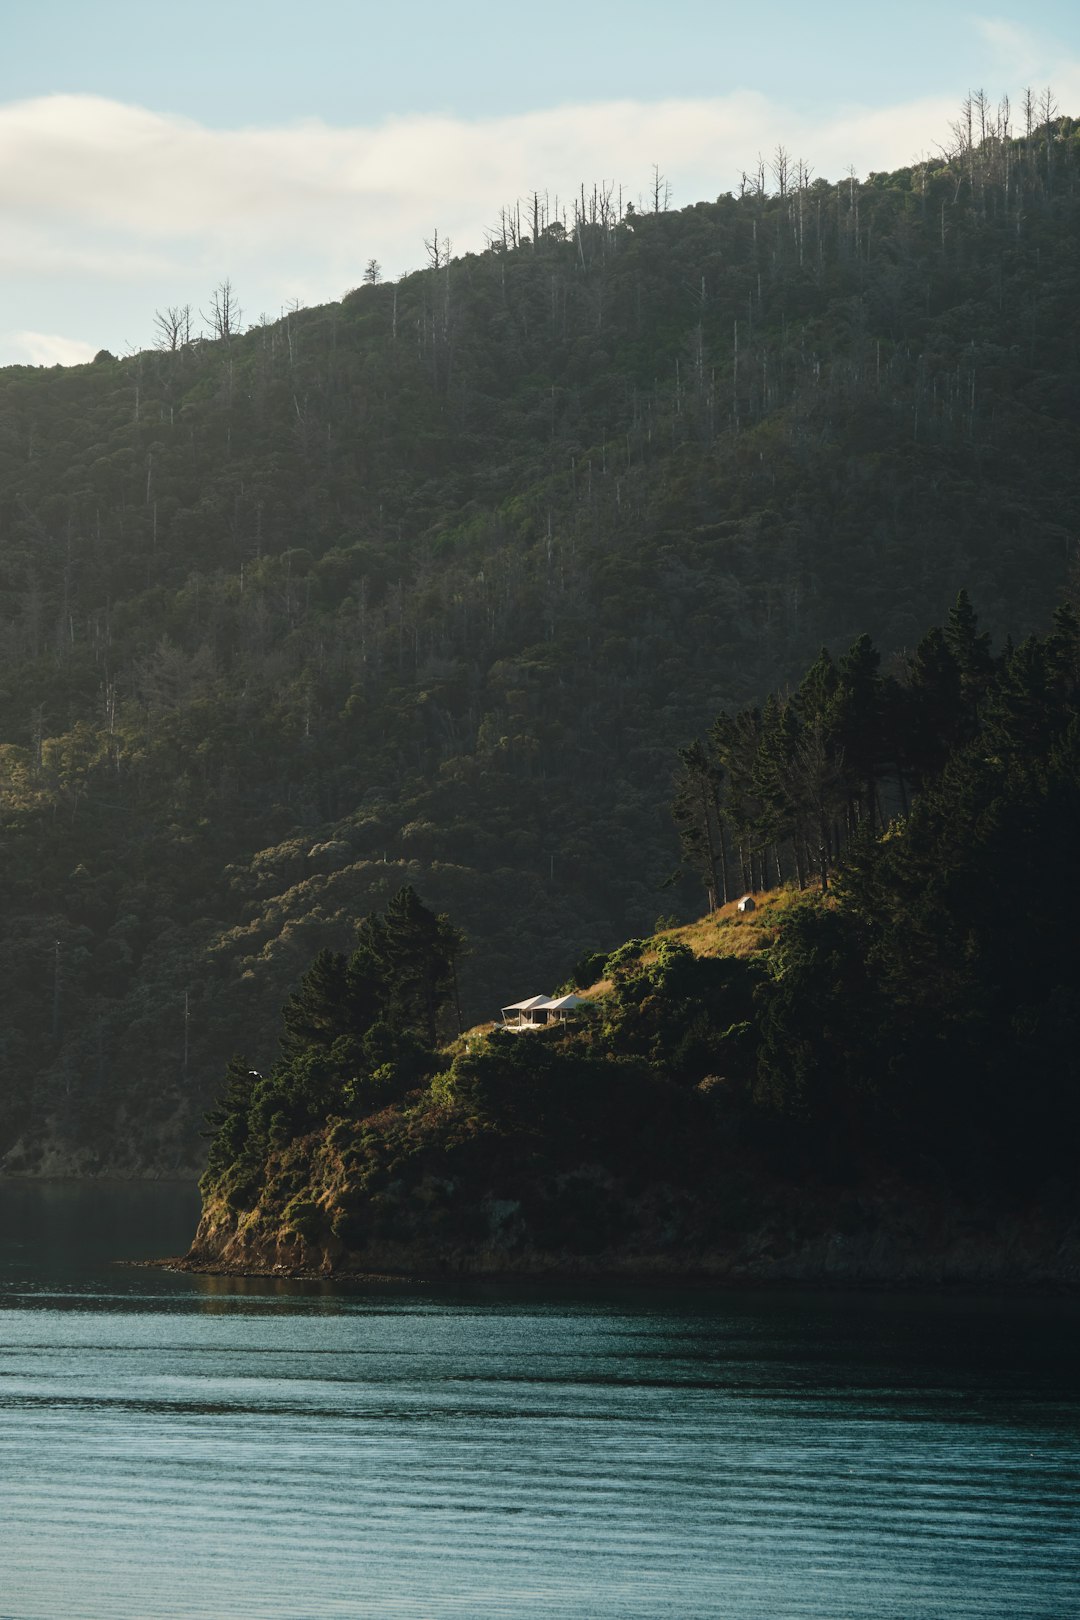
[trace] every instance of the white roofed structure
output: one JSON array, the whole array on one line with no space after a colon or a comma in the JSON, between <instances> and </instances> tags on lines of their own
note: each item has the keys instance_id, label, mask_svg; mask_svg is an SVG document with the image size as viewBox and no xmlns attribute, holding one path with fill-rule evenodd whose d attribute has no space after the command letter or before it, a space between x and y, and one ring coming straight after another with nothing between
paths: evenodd
<instances>
[{"instance_id":1,"label":"white roofed structure","mask_svg":"<svg viewBox=\"0 0 1080 1620\"><path fill-rule=\"evenodd\" d=\"M548 1015L559 1014L563 1015L577 1006L586 1004L587 998L572 993L551 999L547 1004Z\"/></svg>"},{"instance_id":2,"label":"white roofed structure","mask_svg":"<svg viewBox=\"0 0 1080 1620\"><path fill-rule=\"evenodd\" d=\"M547 1007L549 998L542 995L535 995L502 1008L503 1027L517 1032L542 1028L546 1020L539 1016L540 1010Z\"/></svg>"},{"instance_id":3,"label":"white roofed structure","mask_svg":"<svg viewBox=\"0 0 1080 1620\"><path fill-rule=\"evenodd\" d=\"M568 1014L587 999L572 993L554 998L536 995L501 1008L504 1028L515 1032L534 1031L565 1021Z\"/></svg>"}]
</instances>

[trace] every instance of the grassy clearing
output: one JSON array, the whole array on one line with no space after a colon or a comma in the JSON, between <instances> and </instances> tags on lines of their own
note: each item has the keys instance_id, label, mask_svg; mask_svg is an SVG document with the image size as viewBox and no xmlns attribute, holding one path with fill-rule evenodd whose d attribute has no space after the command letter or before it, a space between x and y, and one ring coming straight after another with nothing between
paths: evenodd
<instances>
[{"instance_id":1,"label":"grassy clearing","mask_svg":"<svg viewBox=\"0 0 1080 1620\"><path fill-rule=\"evenodd\" d=\"M671 939L686 945L699 957L733 956L747 957L767 949L774 941L784 913L803 897L793 884L755 894L755 910L748 914L740 914L734 901L688 924L658 931L650 939L642 955L644 964L655 960L660 940ZM468 1048L468 1043L491 1032L497 1023L489 1020L473 1027L444 1048L449 1058ZM612 989L612 980L603 977L579 992L587 998L598 998Z\"/></svg>"},{"instance_id":2,"label":"grassy clearing","mask_svg":"<svg viewBox=\"0 0 1080 1620\"><path fill-rule=\"evenodd\" d=\"M654 936L655 941L673 939L688 946L697 956L750 956L772 945L784 913L803 896L793 884L762 892L754 896L756 909L750 914L739 914L736 900L692 923L663 931ZM647 962L655 953L655 949L646 951L643 959Z\"/></svg>"}]
</instances>

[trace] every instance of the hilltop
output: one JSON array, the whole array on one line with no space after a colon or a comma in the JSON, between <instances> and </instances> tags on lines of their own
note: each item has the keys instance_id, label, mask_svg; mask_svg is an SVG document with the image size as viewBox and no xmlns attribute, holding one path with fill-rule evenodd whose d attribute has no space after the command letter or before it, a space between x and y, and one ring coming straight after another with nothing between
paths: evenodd
<instances>
[{"instance_id":1,"label":"hilltop","mask_svg":"<svg viewBox=\"0 0 1080 1620\"><path fill-rule=\"evenodd\" d=\"M819 658L790 697L771 694L762 709L720 717L687 755L702 788L680 826L707 890L734 865L807 868L805 840L819 835L820 885L804 877L766 893L748 915L733 901L686 927L669 927L579 960L567 982L579 991L570 1015L538 1029L480 1028L438 1049L439 1012L453 1000L461 935L408 887L362 922L352 954L321 952L285 1006L280 1062L265 1076L235 1060L215 1115L201 1224L188 1264L239 1269L694 1272L706 1275L1075 1282L1080 1007L1072 941L1080 875L1074 832L1080 812L1080 618L1062 605L1050 633L995 652L962 596L944 629L929 630L908 662L906 682L880 675L866 641L837 665ZM885 787L906 782L906 811L884 817ZM750 739L732 763L723 751L736 732Z\"/></svg>"},{"instance_id":2,"label":"hilltop","mask_svg":"<svg viewBox=\"0 0 1080 1620\"><path fill-rule=\"evenodd\" d=\"M219 1134L204 1183L204 1212L187 1266L210 1270L317 1272L599 1270L709 1272L739 1267L746 1231L759 1225L767 1156L754 1144L737 1083L746 1070L741 1056L727 1079L712 1075L689 1089L673 1083L669 1062L653 1073L634 1034L635 1010L653 1000L688 1005L675 987L693 963L746 966L765 961L793 907L819 902L787 888L761 894L753 915L740 916L734 902L696 921L625 943L600 963L603 976L579 991L584 1000L567 1022L518 1036L488 1022L451 1041L434 1059L431 1084L397 1094L388 1078L350 1109L357 1082L337 1097L326 1073L315 1111L295 1114L290 1133L259 1126L311 1085L308 1069L268 1081L237 1071L219 1115ZM749 1009L748 986L722 976L702 978L690 997L721 985L732 1000L720 1022ZM288 1006L321 1006L327 968L318 962ZM335 1035L323 1016L304 1013L305 1027L326 1029L315 1041L324 1052ZM723 1171L728 1183L718 1209L709 1185ZM725 1260L719 1251L732 1244L731 1222L742 1234ZM787 1201L774 1189L770 1219Z\"/></svg>"},{"instance_id":3,"label":"hilltop","mask_svg":"<svg viewBox=\"0 0 1080 1620\"><path fill-rule=\"evenodd\" d=\"M229 1050L270 1067L278 1007L318 948L348 946L357 919L411 882L470 936L459 979L464 1019L474 1022L514 984L554 984L571 961L701 908L668 811L678 750L722 709L738 710L789 684L824 643L843 648L867 631L893 659L967 587L990 629L1020 636L1045 625L1073 566L1080 514L1078 126L1070 121L867 180L757 188L676 211L613 214L602 193L584 194L578 214L473 254L251 330L75 368L0 372L0 967L7 990L0 1165L15 1172L158 1174L198 1168L200 1123Z\"/></svg>"}]
</instances>

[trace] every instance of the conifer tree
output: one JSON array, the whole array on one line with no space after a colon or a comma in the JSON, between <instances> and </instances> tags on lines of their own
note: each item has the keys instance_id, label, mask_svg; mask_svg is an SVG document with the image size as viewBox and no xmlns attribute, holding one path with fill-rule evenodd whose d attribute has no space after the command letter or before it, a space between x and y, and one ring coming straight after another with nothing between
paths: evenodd
<instances>
[{"instance_id":1,"label":"conifer tree","mask_svg":"<svg viewBox=\"0 0 1080 1620\"><path fill-rule=\"evenodd\" d=\"M339 1037L350 1033L347 959L343 954L324 948L318 954L283 1008L283 1032L279 1041L287 1058L296 1056L312 1047L329 1049Z\"/></svg>"},{"instance_id":2,"label":"conifer tree","mask_svg":"<svg viewBox=\"0 0 1080 1620\"><path fill-rule=\"evenodd\" d=\"M684 857L700 876L706 891L709 911L728 901L726 864L723 860L722 891L720 884L718 847L722 856L721 833L715 811L718 768L699 739L691 744L677 751L681 769L676 777L676 790L672 813L678 829Z\"/></svg>"},{"instance_id":3,"label":"conifer tree","mask_svg":"<svg viewBox=\"0 0 1080 1620\"><path fill-rule=\"evenodd\" d=\"M411 885L406 885L392 898L383 916L388 977L387 1010L418 1030L432 1048L436 1045L438 1012L453 996L455 962L463 944L463 936L444 915L437 915L424 906Z\"/></svg>"}]
</instances>

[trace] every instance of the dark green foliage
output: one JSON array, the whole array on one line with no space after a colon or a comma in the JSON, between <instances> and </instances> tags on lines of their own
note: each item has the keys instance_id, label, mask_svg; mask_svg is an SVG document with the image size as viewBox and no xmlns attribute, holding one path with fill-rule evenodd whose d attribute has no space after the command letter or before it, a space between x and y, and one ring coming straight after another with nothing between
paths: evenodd
<instances>
[{"instance_id":1,"label":"dark green foliage","mask_svg":"<svg viewBox=\"0 0 1080 1620\"><path fill-rule=\"evenodd\" d=\"M682 942L661 938L649 963L614 952L607 965L614 981L602 1038L616 1052L648 1059L657 1073L685 1085L694 1085L710 1076L745 1084L752 1070L755 1041L752 1025L754 988L760 970L750 961L725 957L698 957Z\"/></svg>"},{"instance_id":2,"label":"dark green foliage","mask_svg":"<svg viewBox=\"0 0 1080 1620\"><path fill-rule=\"evenodd\" d=\"M0 378L0 969L6 989L0 1155L20 1138L26 1165L43 1146L161 1170L190 1162L225 1051L270 1068L277 1008L320 949L350 956L352 918L384 908L406 882L461 919L475 943L460 984L467 1022L559 974L591 944L644 933L658 913L776 881L826 878L863 828L879 830L982 716L985 655L959 613L897 697L889 662L968 584L989 626L1022 638L1044 622L1068 572L1079 522L1077 126L1067 118L1050 131L858 183L748 194L620 220L588 209L576 230L504 245L230 338L66 369L9 368ZM733 725L687 767L686 880L665 889L676 859L666 780L674 745L705 732L721 706ZM429 1042L432 1016L449 1023L454 990L420 980L401 989ZM853 650L796 685L821 643ZM368 1017L370 987L355 983L345 1036ZM884 657L874 669L856 649L867 630Z\"/></svg>"},{"instance_id":3,"label":"dark green foliage","mask_svg":"<svg viewBox=\"0 0 1080 1620\"><path fill-rule=\"evenodd\" d=\"M776 838L818 814L820 783L796 767L809 730L836 780L832 886L787 897L768 948L754 957L698 955L673 936L640 937L577 966L581 983L603 971L611 986L567 1024L529 1035L470 1036L441 1073L424 1037L459 936L406 889L362 925L357 950L369 1011L381 997L385 1012L362 1031L351 1009L351 961L322 952L286 1008L289 1057L265 1080L233 1063L203 1190L315 1241L327 1234L353 1247L406 1241L435 1257L529 1249L583 1260L644 1246L655 1255L708 1244L747 1220L771 1177L834 1191L893 1175L978 1197L1068 1204L1080 1132L1080 1000L1074 970L1080 865L1080 626L1069 606L1056 612L1053 631L994 654L966 597L888 681L868 637L837 662L821 653L792 699L773 695L761 711L719 717L709 744L748 750L722 767L744 800L718 795L709 812L743 830L747 799ZM919 754L909 811L882 824L878 790ZM305 1178L319 1151L337 1156L322 1201Z\"/></svg>"},{"instance_id":4,"label":"dark green foliage","mask_svg":"<svg viewBox=\"0 0 1080 1620\"><path fill-rule=\"evenodd\" d=\"M588 951L581 956L575 965L567 982L570 990L579 990L586 989L603 977L608 957L607 952Z\"/></svg>"},{"instance_id":5,"label":"dark green foliage","mask_svg":"<svg viewBox=\"0 0 1080 1620\"><path fill-rule=\"evenodd\" d=\"M320 952L283 1009L283 1031L281 1045L286 1057L298 1056L313 1046L329 1049L340 1039L361 1038L382 1009L374 995L370 1001L364 993L368 985L361 983L359 996L353 994L355 975L351 972L352 962L344 954L325 949Z\"/></svg>"},{"instance_id":6,"label":"dark green foliage","mask_svg":"<svg viewBox=\"0 0 1080 1620\"><path fill-rule=\"evenodd\" d=\"M447 916L436 916L421 903L414 889L408 884L393 897L381 921L381 940L371 948L373 958L381 947L384 966L384 982L390 987L384 1015L396 1026L413 1027L433 1049L436 1043L439 1012L456 992L456 962L464 943L463 934L452 926ZM460 1012L455 1027L460 1033Z\"/></svg>"},{"instance_id":7,"label":"dark green foliage","mask_svg":"<svg viewBox=\"0 0 1080 1620\"><path fill-rule=\"evenodd\" d=\"M430 1074L435 1060L435 1018L451 992L454 963L464 939L447 918L430 912L409 885L393 896L385 913L366 916L357 928L357 944L350 956L322 949L283 1008L282 1059L269 1076L260 1076L238 1058L229 1063L224 1093L206 1117L212 1140L204 1187L224 1186L236 1199L255 1197L267 1157L336 1116L360 1118L396 1101Z\"/></svg>"},{"instance_id":8,"label":"dark green foliage","mask_svg":"<svg viewBox=\"0 0 1080 1620\"><path fill-rule=\"evenodd\" d=\"M847 1149L949 1165L954 1175L1030 1188L1046 1177L1066 1173L1077 1149L1080 1049L1068 1045L1076 1009L1072 967L1080 872L1080 694L1075 665L1075 618L1068 607L1057 614L1054 634L993 656L963 598L944 633L921 643L904 696L914 736L934 735L945 760L935 775L924 751L915 803L879 838L865 830L848 848L834 910L813 903L790 914L773 954L774 978L761 995L760 1095L772 1105L846 1141ZM926 679L928 645L945 680Z\"/></svg>"},{"instance_id":9,"label":"dark green foliage","mask_svg":"<svg viewBox=\"0 0 1080 1620\"><path fill-rule=\"evenodd\" d=\"M283 1009L282 1049L287 1059L313 1048L335 1050L340 1044L367 1046L373 1052L383 1050L389 1037L385 1031L417 1033L431 1050L436 1044L439 1013L453 997L456 980L456 964L465 939L446 916L437 916L423 905L411 885L404 885L391 899L384 914L371 914L359 925L357 945L350 955L325 949L320 952Z\"/></svg>"},{"instance_id":10,"label":"dark green foliage","mask_svg":"<svg viewBox=\"0 0 1080 1620\"><path fill-rule=\"evenodd\" d=\"M239 1056L234 1056L228 1064L224 1088L218 1101L206 1116L207 1135L212 1139L206 1174L214 1182L244 1153L250 1134L250 1114L254 1090L262 1077Z\"/></svg>"},{"instance_id":11,"label":"dark green foliage","mask_svg":"<svg viewBox=\"0 0 1080 1620\"><path fill-rule=\"evenodd\" d=\"M786 914L781 937L771 956L772 975L759 989L757 1019L760 1031L753 1096L759 1108L782 1123L777 1144L784 1165L803 1174L835 1174L865 1160L868 1145L883 1146L873 1135L880 1118L878 1093L892 1056L881 1039L883 1028L875 987L866 974L859 921L846 912L809 901Z\"/></svg>"}]
</instances>

